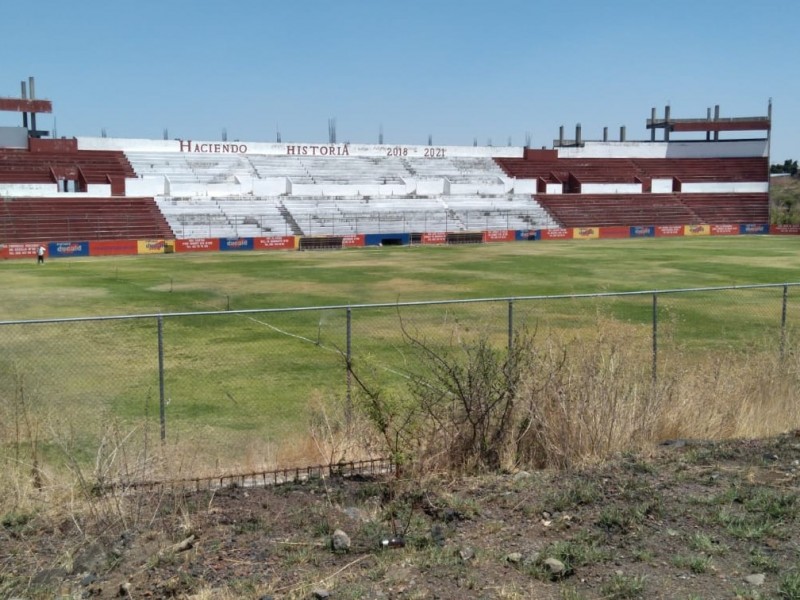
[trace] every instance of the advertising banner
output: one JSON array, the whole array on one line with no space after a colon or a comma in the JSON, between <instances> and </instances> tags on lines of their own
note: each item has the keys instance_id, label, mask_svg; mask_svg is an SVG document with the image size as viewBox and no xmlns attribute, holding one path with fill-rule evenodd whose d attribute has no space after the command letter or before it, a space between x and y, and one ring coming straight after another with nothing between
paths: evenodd
<instances>
[{"instance_id":1,"label":"advertising banner","mask_svg":"<svg viewBox=\"0 0 800 600\"><path fill-rule=\"evenodd\" d=\"M365 244L365 234L357 234L355 235L350 235L342 237L342 247L363 247Z\"/></svg>"},{"instance_id":2,"label":"advertising banner","mask_svg":"<svg viewBox=\"0 0 800 600\"><path fill-rule=\"evenodd\" d=\"M137 254L163 254L165 250L165 240L138 240L137 247Z\"/></svg>"},{"instance_id":3,"label":"advertising banner","mask_svg":"<svg viewBox=\"0 0 800 600\"><path fill-rule=\"evenodd\" d=\"M518 230L516 232L515 241L535 241L540 239L541 230Z\"/></svg>"},{"instance_id":4,"label":"advertising banner","mask_svg":"<svg viewBox=\"0 0 800 600\"><path fill-rule=\"evenodd\" d=\"M739 235L740 231L740 228L738 224L723 224L719 225L710 225L710 235Z\"/></svg>"},{"instance_id":5,"label":"advertising banner","mask_svg":"<svg viewBox=\"0 0 800 600\"><path fill-rule=\"evenodd\" d=\"M183 252L218 251L220 246L218 238L194 238L192 239L179 239L175 240L175 252Z\"/></svg>"},{"instance_id":6,"label":"advertising banner","mask_svg":"<svg viewBox=\"0 0 800 600\"><path fill-rule=\"evenodd\" d=\"M6 246L4 257L9 258L35 258L37 254L37 250L40 245L39 243L13 243Z\"/></svg>"},{"instance_id":7,"label":"advertising banner","mask_svg":"<svg viewBox=\"0 0 800 600\"><path fill-rule=\"evenodd\" d=\"M221 251L233 251L252 250L254 245L253 238L221 238L219 241Z\"/></svg>"},{"instance_id":8,"label":"advertising banner","mask_svg":"<svg viewBox=\"0 0 800 600\"><path fill-rule=\"evenodd\" d=\"M48 244L47 248L48 256L53 257L80 256L89 256L89 241L83 241L81 242L52 242Z\"/></svg>"},{"instance_id":9,"label":"advertising banner","mask_svg":"<svg viewBox=\"0 0 800 600\"><path fill-rule=\"evenodd\" d=\"M653 226L631 226L629 231L629 235L631 238L646 237L654 237L656 234L656 228Z\"/></svg>"},{"instance_id":10,"label":"advertising banner","mask_svg":"<svg viewBox=\"0 0 800 600\"><path fill-rule=\"evenodd\" d=\"M276 237L262 237L254 238L254 250L289 250L296 249L297 245L297 238L294 236L280 236Z\"/></svg>"},{"instance_id":11,"label":"advertising banner","mask_svg":"<svg viewBox=\"0 0 800 600\"><path fill-rule=\"evenodd\" d=\"M684 228L684 236L706 236L710 235L710 225L686 225Z\"/></svg>"},{"instance_id":12,"label":"advertising banner","mask_svg":"<svg viewBox=\"0 0 800 600\"><path fill-rule=\"evenodd\" d=\"M4 244L0 244L0 259L7 259L8 257L8 249L6 245Z\"/></svg>"},{"instance_id":13,"label":"advertising banner","mask_svg":"<svg viewBox=\"0 0 800 600\"><path fill-rule=\"evenodd\" d=\"M100 240L89 242L89 256L134 255L138 253L138 244L137 240Z\"/></svg>"},{"instance_id":14,"label":"advertising banner","mask_svg":"<svg viewBox=\"0 0 800 600\"><path fill-rule=\"evenodd\" d=\"M509 242L515 240L515 232L511 230L489 230L483 232L483 242Z\"/></svg>"},{"instance_id":15,"label":"advertising banner","mask_svg":"<svg viewBox=\"0 0 800 600\"><path fill-rule=\"evenodd\" d=\"M660 226L655 226L655 237L678 237L683 235L684 226L680 225L664 225Z\"/></svg>"},{"instance_id":16,"label":"advertising banner","mask_svg":"<svg viewBox=\"0 0 800 600\"><path fill-rule=\"evenodd\" d=\"M600 234L599 228L595 227L581 227L573 229L573 239L598 239Z\"/></svg>"},{"instance_id":17,"label":"advertising banner","mask_svg":"<svg viewBox=\"0 0 800 600\"><path fill-rule=\"evenodd\" d=\"M740 234L744 235L757 234L767 234L771 231L768 224L740 224Z\"/></svg>"},{"instance_id":18,"label":"advertising banner","mask_svg":"<svg viewBox=\"0 0 800 600\"><path fill-rule=\"evenodd\" d=\"M540 239L545 240L555 240L572 239L572 234L573 230L565 228L550 228L541 230L540 235Z\"/></svg>"},{"instance_id":19,"label":"advertising banner","mask_svg":"<svg viewBox=\"0 0 800 600\"><path fill-rule=\"evenodd\" d=\"M423 244L443 244L447 243L447 232L429 232L427 233L422 233L420 242Z\"/></svg>"},{"instance_id":20,"label":"advertising banner","mask_svg":"<svg viewBox=\"0 0 800 600\"><path fill-rule=\"evenodd\" d=\"M800 225L796 224L786 224L782 225L770 225L770 233L778 235L796 235L800 234Z\"/></svg>"},{"instance_id":21,"label":"advertising banner","mask_svg":"<svg viewBox=\"0 0 800 600\"><path fill-rule=\"evenodd\" d=\"M393 234L384 234L378 233L376 234L365 234L365 246L401 245L409 245L411 242L411 233Z\"/></svg>"},{"instance_id":22,"label":"advertising banner","mask_svg":"<svg viewBox=\"0 0 800 600\"><path fill-rule=\"evenodd\" d=\"M630 237L630 227L626 226L608 226L608 227L599 227L599 237L602 239L626 239Z\"/></svg>"}]
</instances>

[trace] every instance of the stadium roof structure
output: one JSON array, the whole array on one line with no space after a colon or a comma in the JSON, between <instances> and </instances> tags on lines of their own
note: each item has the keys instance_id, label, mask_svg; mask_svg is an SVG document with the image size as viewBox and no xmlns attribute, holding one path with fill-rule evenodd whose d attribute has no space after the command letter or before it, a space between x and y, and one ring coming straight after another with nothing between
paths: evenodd
<instances>
[{"instance_id":1,"label":"stadium roof structure","mask_svg":"<svg viewBox=\"0 0 800 600\"><path fill-rule=\"evenodd\" d=\"M669 132L706 132L706 138L710 140L712 132L715 140L719 140L719 133L727 131L771 131L771 102L770 100L767 116L762 116L727 118L720 118L720 106L716 104L713 117L708 107L706 118L690 118L676 119L671 117L669 104L665 108L665 118L657 118L655 108L651 109L651 117L647 121L646 127L651 130L651 140L655 141L655 129L664 129L664 141L669 141Z\"/></svg>"},{"instance_id":2,"label":"stadium roof structure","mask_svg":"<svg viewBox=\"0 0 800 600\"><path fill-rule=\"evenodd\" d=\"M0 97L0 111L7 112L18 112L23 113L22 126L28 130L28 134L32 137L45 137L49 135L48 131L36 130L36 113L52 113L52 102L49 100L35 98L35 81L33 77L29 77L28 84L22 80L21 85L21 95L19 98L7 97ZM28 125L28 116L30 113L30 129Z\"/></svg>"}]
</instances>

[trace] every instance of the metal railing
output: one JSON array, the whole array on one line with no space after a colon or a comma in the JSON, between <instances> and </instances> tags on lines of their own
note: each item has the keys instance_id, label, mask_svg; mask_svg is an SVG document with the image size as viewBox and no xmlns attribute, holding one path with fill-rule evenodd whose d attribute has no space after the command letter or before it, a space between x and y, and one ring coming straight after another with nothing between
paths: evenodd
<instances>
[{"instance_id":1,"label":"metal railing","mask_svg":"<svg viewBox=\"0 0 800 600\"><path fill-rule=\"evenodd\" d=\"M0 457L19 464L32 449L54 466L68 459L96 470L128 469L129 480L211 480L220 472L272 473L292 465L339 461L333 433L322 426L311 436L316 410L330 410L336 402L350 410L355 383L353 375L388 394L400 394L423 365L408 343L413 339L446 352L455 352L482 338L501 350L513 348L522 330L535 332L534 339L557 333L574 340L591 340L616 327L658 379L666 363L676 357L703 357L716 352L765 353L783 360L792 353L794 334L800 322L800 302L791 302L798 283L775 284L419 302L44 319L0 322L0 440ZM317 460L309 459L309 449L318 451Z\"/></svg>"}]
</instances>

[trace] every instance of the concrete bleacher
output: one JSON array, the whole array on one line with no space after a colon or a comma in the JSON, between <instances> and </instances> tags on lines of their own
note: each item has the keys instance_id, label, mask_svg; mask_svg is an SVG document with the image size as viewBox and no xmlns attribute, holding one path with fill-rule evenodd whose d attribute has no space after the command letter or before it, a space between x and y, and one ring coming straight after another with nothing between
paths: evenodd
<instances>
[{"instance_id":1,"label":"concrete bleacher","mask_svg":"<svg viewBox=\"0 0 800 600\"><path fill-rule=\"evenodd\" d=\"M0 243L18 243L48 240L71 241L125 239L170 239L174 237L169 226L152 198L109 198L52 197L48 198L7 198L0 201Z\"/></svg>"},{"instance_id":2,"label":"concrete bleacher","mask_svg":"<svg viewBox=\"0 0 800 600\"><path fill-rule=\"evenodd\" d=\"M56 191L68 189L85 192L93 185L109 185L109 194L124 195L124 179L133 176L134 170L121 151L85 150L60 151L56 150L31 152L19 149L0 148L0 185L9 184L56 184Z\"/></svg>"}]
</instances>

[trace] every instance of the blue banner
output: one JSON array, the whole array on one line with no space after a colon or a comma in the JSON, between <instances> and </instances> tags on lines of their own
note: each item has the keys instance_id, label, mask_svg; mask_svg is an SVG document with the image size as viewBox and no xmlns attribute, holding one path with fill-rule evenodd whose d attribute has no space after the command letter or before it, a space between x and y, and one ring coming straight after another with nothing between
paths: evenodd
<instances>
[{"instance_id":1,"label":"blue banner","mask_svg":"<svg viewBox=\"0 0 800 600\"><path fill-rule=\"evenodd\" d=\"M655 237L655 226L630 226L630 238L643 237Z\"/></svg>"},{"instance_id":2,"label":"blue banner","mask_svg":"<svg viewBox=\"0 0 800 600\"><path fill-rule=\"evenodd\" d=\"M740 234L769 234L769 224L740 224Z\"/></svg>"},{"instance_id":3,"label":"blue banner","mask_svg":"<svg viewBox=\"0 0 800 600\"><path fill-rule=\"evenodd\" d=\"M515 233L515 241L536 241L541 239L541 230L516 230Z\"/></svg>"},{"instance_id":4,"label":"blue banner","mask_svg":"<svg viewBox=\"0 0 800 600\"><path fill-rule=\"evenodd\" d=\"M48 256L53 257L80 256L89 256L89 241L83 241L81 242L50 242L48 245Z\"/></svg>"},{"instance_id":5,"label":"blue banner","mask_svg":"<svg viewBox=\"0 0 800 600\"><path fill-rule=\"evenodd\" d=\"M403 233L401 234L366 234L364 240L364 246L370 246L395 245L410 245L411 241L411 233Z\"/></svg>"},{"instance_id":6,"label":"blue banner","mask_svg":"<svg viewBox=\"0 0 800 600\"><path fill-rule=\"evenodd\" d=\"M254 246L254 242L253 238L222 238L220 241L220 251L229 251L252 250Z\"/></svg>"}]
</instances>

